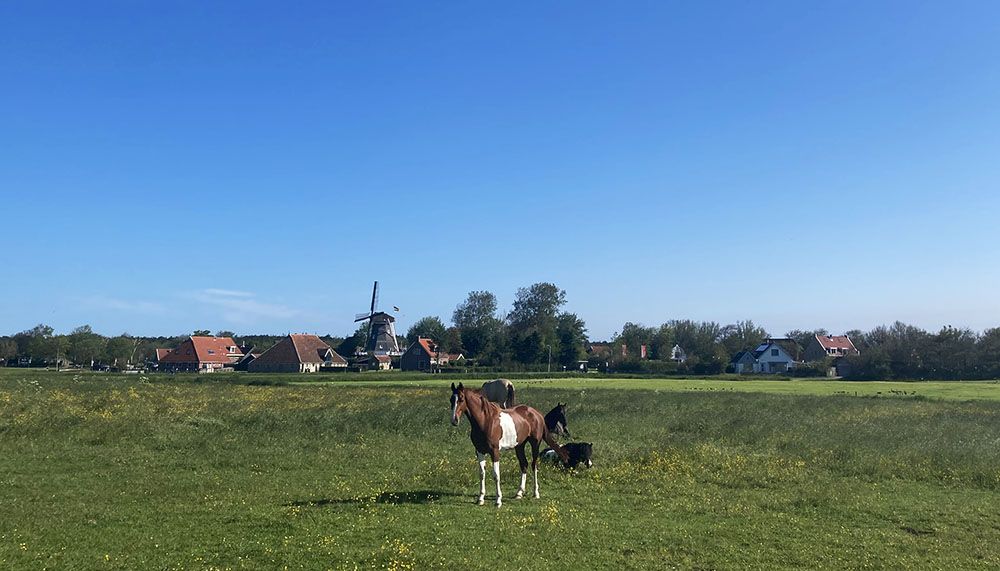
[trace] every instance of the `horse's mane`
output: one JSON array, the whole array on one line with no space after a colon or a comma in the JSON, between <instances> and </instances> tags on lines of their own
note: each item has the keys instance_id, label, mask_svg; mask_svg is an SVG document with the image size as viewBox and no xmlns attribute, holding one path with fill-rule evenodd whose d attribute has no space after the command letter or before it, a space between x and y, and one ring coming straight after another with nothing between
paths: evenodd
<instances>
[{"instance_id":1,"label":"horse's mane","mask_svg":"<svg viewBox=\"0 0 1000 571\"><path fill-rule=\"evenodd\" d=\"M465 388L466 398L468 401L470 395L474 395L480 402L480 411L482 412L484 420L489 419L499 414L500 409L499 405L491 401L479 390L469 388Z\"/></svg>"}]
</instances>

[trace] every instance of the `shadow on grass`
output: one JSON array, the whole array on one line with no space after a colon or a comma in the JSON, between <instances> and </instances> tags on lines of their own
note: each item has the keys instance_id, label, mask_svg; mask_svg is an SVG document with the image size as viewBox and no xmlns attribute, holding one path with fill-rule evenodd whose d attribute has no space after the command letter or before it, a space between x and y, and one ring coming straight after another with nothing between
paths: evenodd
<instances>
[{"instance_id":1,"label":"shadow on grass","mask_svg":"<svg viewBox=\"0 0 1000 571\"><path fill-rule=\"evenodd\" d=\"M354 505L371 503L396 505L411 504L424 504L433 503L444 497L456 497L464 495L459 493L428 490L418 490L415 491L384 492L375 496L365 496L353 498L344 498L336 499L328 498L309 500L301 500L288 503L283 507L318 507L330 505Z\"/></svg>"}]
</instances>

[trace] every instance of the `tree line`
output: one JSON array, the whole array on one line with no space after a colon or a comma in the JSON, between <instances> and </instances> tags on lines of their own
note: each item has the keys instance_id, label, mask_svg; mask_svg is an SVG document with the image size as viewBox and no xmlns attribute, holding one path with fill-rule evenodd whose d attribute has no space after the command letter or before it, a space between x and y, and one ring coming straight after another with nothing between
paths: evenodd
<instances>
[{"instance_id":1,"label":"tree line","mask_svg":"<svg viewBox=\"0 0 1000 571\"><path fill-rule=\"evenodd\" d=\"M509 311L501 312L495 294L489 291L472 291L454 310L448 325L438 316L426 316L417 320L401 339L401 346L408 346L421 337L433 339L442 352L456 354L460 353L473 365L513 371L571 367L586 358L587 332L585 323L578 315L562 310L567 301L565 292L553 283L541 282L517 290L513 304ZM368 331L366 322L338 348L338 353L350 355L356 347L363 346Z\"/></svg>"},{"instance_id":2,"label":"tree line","mask_svg":"<svg viewBox=\"0 0 1000 571\"><path fill-rule=\"evenodd\" d=\"M495 295L489 291L472 291L456 307L448 324L437 315L419 318L399 340L403 349L421 337L432 338L444 353L462 353L469 365L508 371L574 368L585 360L590 366L622 372L715 374L726 372L735 353L753 349L772 336L762 327L749 320L723 325L712 321L670 320L654 327L628 321L605 343L589 343L585 321L575 314L564 310L567 293L552 283L542 282L518 289L511 309L501 312ZM1000 327L978 333L966 328L945 327L933 333L912 325L898 322L867 331L853 330L846 332L861 354L845 358L850 379L973 379L1000 378ZM72 364L87 366L97 363L120 367L139 365L154 358L156 348L177 346L188 336L142 337L125 334L109 337L98 334L85 324L66 334L58 334L48 325L41 324L14 335L0 337L0 363L29 363L33 365ZM321 338L347 358L365 345L369 328L366 321L350 337L325 336ZM213 335L233 337L238 344L261 353L283 337L279 335L237 335L229 331L216 331ZM792 340L801 353L815 335L829 334L825 329L787 331L784 337ZM824 374L829 361L798 367L798 374ZM680 346L686 357L683 362L673 361L672 349ZM197 330L193 335L211 335L210 330Z\"/></svg>"}]
</instances>

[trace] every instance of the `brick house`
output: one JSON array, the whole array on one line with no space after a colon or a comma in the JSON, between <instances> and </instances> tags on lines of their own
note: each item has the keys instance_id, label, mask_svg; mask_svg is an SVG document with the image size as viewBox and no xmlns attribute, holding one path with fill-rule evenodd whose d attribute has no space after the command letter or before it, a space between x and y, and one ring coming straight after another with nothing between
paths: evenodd
<instances>
[{"instance_id":1,"label":"brick house","mask_svg":"<svg viewBox=\"0 0 1000 571\"><path fill-rule=\"evenodd\" d=\"M848 336L815 335L808 344L804 352L804 360L808 362L821 361L827 358L831 358L835 359L850 355L859 355L858 351Z\"/></svg>"},{"instance_id":2,"label":"brick house","mask_svg":"<svg viewBox=\"0 0 1000 571\"><path fill-rule=\"evenodd\" d=\"M277 343L248 364L248 372L289 372L306 373L317 372L324 368L347 368L347 361L333 350L330 346L316 335L306 334L290 334L282 339Z\"/></svg>"},{"instance_id":3,"label":"brick house","mask_svg":"<svg viewBox=\"0 0 1000 571\"><path fill-rule=\"evenodd\" d=\"M191 336L176 348L165 353L157 349L157 356L160 371L171 372L194 372L205 373L229 369L245 355L231 337Z\"/></svg>"},{"instance_id":4,"label":"brick house","mask_svg":"<svg viewBox=\"0 0 1000 571\"><path fill-rule=\"evenodd\" d=\"M416 342L412 343L402 356L400 362L400 369L406 371L431 371L438 366L438 359L441 354L438 346L432 339L420 337Z\"/></svg>"}]
</instances>

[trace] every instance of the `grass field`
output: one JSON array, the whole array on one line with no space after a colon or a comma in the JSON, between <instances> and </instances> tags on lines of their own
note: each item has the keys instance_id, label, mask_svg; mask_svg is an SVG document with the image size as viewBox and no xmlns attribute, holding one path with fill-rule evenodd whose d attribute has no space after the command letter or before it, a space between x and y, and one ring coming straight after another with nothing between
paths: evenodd
<instances>
[{"instance_id":1,"label":"grass field","mask_svg":"<svg viewBox=\"0 0 1000 571\"><path fill-rule=\"evenodd\" d=\"M511 500L519 479L513 452L504 457L501 476L506 498L503 508L473 505L479 478L465 420L457 430L448 424L448 380L364 381L292 376L113 376L0 369L0 569L267 569L582 568L995 568L1000 565L1000 385L993 383L846 383L827 381L608 380L572 379L518 381L519 400L546 410L558 401L569 402L569 423L576 436L595 444L595 467L588 471L541 470L541 500Z\"/></svg>"}]
</instances>

